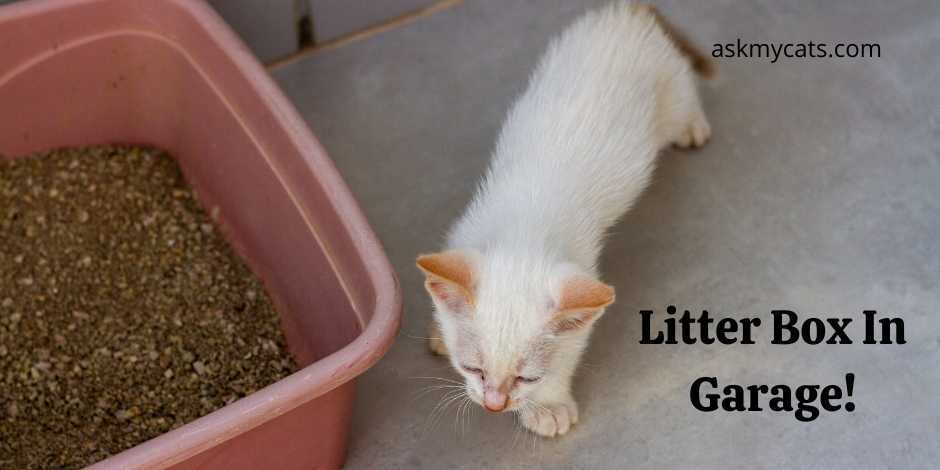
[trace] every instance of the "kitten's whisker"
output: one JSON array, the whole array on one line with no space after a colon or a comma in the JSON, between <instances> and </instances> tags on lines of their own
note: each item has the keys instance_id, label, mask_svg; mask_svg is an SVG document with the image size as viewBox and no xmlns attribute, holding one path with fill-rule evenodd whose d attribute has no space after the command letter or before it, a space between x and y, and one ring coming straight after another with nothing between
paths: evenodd
<instances>
[{"instance_id":1,"label":"kitten's whisker","mask_svg":"<svg viewBox=\"0 0 940 470\"><path fill-rule=\"evenodd\" d=\"M530 405L544 411L549 412L550 412L550 409L543 405L530 399L526 399L525 403L528 407Z\"/></svg>"},{"instance_id":2,"label":"kitten's whisker","mask_svg":"<svg viewBox=\"0 0 940 470\"><path fill-rule=\"evenodd\" d=\"M438 411L442 406L444 402L443 397L435 406L432 410L428 415L425 421L425 433L432 432L436 427Z\"/></svg>"},{"instance_id":3,"label":"kitten's whisker","mask_svg":"<svg viewBox=\"0 0 940 470\"><path fill-rule=\"evenodd\" d=\"M524 408L513 411L516 416L516 425L514 428L512 442L511 446L511 450L515 450L517 444L520 431L524 431L525 429L522 423L522 413Z\"/></svg>"},{"instance_id":4,"label":"kitten's whisker","mask_svg":"<svg viewBox=\"0 0 940 470\"><path fill-rule=\"evenodd\" d=\"M426 337L413 335L409 334L404 334L404 333L399 336L401 336L420 341L439 340L443 338L433 337Z\"/></svg>"},{"instance_id":5,"label":"kitten's whisker","mask_svg":"<svg viewBox=\"0 0 940 470\"><path fill-rule=\"evenodd\" d=\"M423 369L429 372L436 372L445 371L453 372L454 370L453 366L448 362L448 363L441 365L430 366Z\"/></svg>"},{"instance_id":6,"label":"kitten's whisker","mask_svg":"<svg viewBox=\"0 0 940 470\"><path fill-rule=\"evenodd\" d=\"M462 437L462 432L463 428L461 425L462 415L462 411L467 398L465 394L457 405L455 411L455 432L458 437Z\"/></svg>"},{"instance_id":7,"label":"kitten's whisker","mask_svg":"<svg viewBox=\"0 0 940 470\"><path fill-rule=\"evenodd\" d=\"M541 452L542 448L540 444L540 437L536 433L532 432L531 447L532 451L536 451ZM537 402L527 398L527 403L540 410L551 414L551 410L547 407Z\"/></svg>"},{"instance_id":8,"label":"kitten's whisker","mask_svg":"<svg viewBox=\"0 0 940 470\"><path fill-rule=\"evenodd\" d=\"M472 410L473 402L469 395L465 395L465 398L463 404L464 426L462 429L462 435L466 436L466 427L470 420Z\"/></svg>"},{"instance_id":9,"label":"kitten's whisker","mask_svg":"<svg viewBox=\"0 0 940 470\"><path fill-rule=\"evenodd\" d=\"M451 398L451 397L459 395L460 392L452 390L446 393L439 399L438 403L434 406L429 414L429 419L433 419L438 411L442 407L444 406L445 402Z\"/></svg>"},{"instance_id":10,"label":"kitten's whisker","mask_svg":"<svg viewBox=\"0 0 940 470\"><path fill-rule=\"evenodd\" d=\"M458 415L462 421L460 428L460 436L462 437L467 435L467 403L470 399L470 397L464 397L463 402L460 403L460 406L457 410Z\"/></svg>"},{"instance_id":11,"label":"kitten's whisker","mask_svg":"<svg viewBox=\"0 0 940 470\"><path fill-rule=\"evenodd\" d=\"M455 403L457 404L457 408L455 408L454 424L454 432L456 436L458 428L459 422L459 412L458 414L459 407L459 403L462 396L458 396L456 399L451 401L452 404Z\"/></svg>"},{"instance_id":12,"label":"kitten's whisker","mask_svg":"<svg viewBox=\"0 0 940 470\"><path fill-rule=\"evenodd\" d=\"M525 433L528 435L524 437L526 443L526 447L529 452L535 452L537 443L539 436L534 432L529 432ZM536 410L531 413L535 413L541 405L533 401L527 400L528 404L533 406L531 407Z\"/></svg>"},{"instance_id":13,"label":"kitten's whisker","mask_svg":"<svg viewBox=\"0 0 940 470\"><path fill-rule=\"evenodd\" d=\"M525 413L533 414L542 411L550 413L551 412L549 408L533 400L526 398L524 402L524 406L520 409L519 417L520 417L520 426L518 426L524 430L523 434L530 434L532 437L524 437L524 440L528 440L531 444L528 448L533 452L537 451L540 452L543 448L540 444L540 436L533 432L526 431L521 423L521 419ZM515 441L512 445L515 446Z\"/></svg>"},{"instance_id":14,"label":"kitten's whisker","mask_svg":"<svg viewBox=\"0 0 940 470\"><path fill-rule=\"evenodd\" d=\"M431 430L435 427L446 410L449 406L466 393L461 390L457 391L452 391L445 395L436 407L432 410L430 420L431 418Z\"/></svg>"},{"instance_id":15,"label":"kitten's whisker","mask_svg":"<svg viewBox=\"0 0 940 470\"><path fill-rule=\"evenodd\" d=\"M461 397L461 393L447 400L445 404L442 408L438 416L438 420L440 420L446 412L448 408L450 408L453 404L457 403ZM455 423L455 431L456 429L456 421Z\"/></svg>"},{"instance_id":16,"label":"kitten's whisker","mask_svg":"<svg viewBox=\"0 0 940 470\"><path fill-rule=\"evenodd\" d=\"M445 382L457 384L461 385L465 384L462 381L451 379L441 377L427 376L413 376L408 378L411 379L435 380L437 380Z\"/></svg>"},{"instance_id":17,"label":"kitten's whisker","mask_svg":"<svg viewBox=\"0 0 940 470\"><path fill-rule=\"evenodd\" d=\"M450 383L441 383L439 384L433 384L422 386L421 390L431 389L454 388L464 388L464 386Z\"/></svg>"},{"instance_id":18,"label":"kitten's whisker","mask_svg":"<svg viewBox=\"0 0 940 470\"><path fill-rule=\"evenodd\" d=\"M462 389L464 386L452 385L431 385L418 390L412 398L412 402L416 401L422 397L432 392L437 391L444 390L451 391L455 389Z\"/></svg>"}]
</instances>

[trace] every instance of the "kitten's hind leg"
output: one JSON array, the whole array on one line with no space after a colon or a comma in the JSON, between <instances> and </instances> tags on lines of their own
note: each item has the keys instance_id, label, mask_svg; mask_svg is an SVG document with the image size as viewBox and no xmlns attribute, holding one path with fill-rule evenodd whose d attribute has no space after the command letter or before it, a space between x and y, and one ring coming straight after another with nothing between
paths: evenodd
<instances>
[{"instance_id":1,"label":"kitten's hind leg","mask_svg":"<svg viewBox=\"0 0 940 470\"><path fill-rule=\"evenodd\" d=\"M638 10L653 17L663 33L667 36L674 46L677 56L664 59L661 74L662 81L657 89L659 121L662 125L660 138L663 145L673 144L680 148L699 147L705 144L711 135L711 128L701 105L696 82L696 74L707 79L715 75L714 65L709 57L693 45L684 34L672 24L651 5L639 5ZM685 61L682 65L675 64L678 60Z\"/></svg>"},{"instance_id":2,"label":"kitten's hind leg","mask_svg":"<svg viewBox=\"0 0 940 470\"><path fill-rule=\"evenodd\" d=\"M672 143L680 148L695 148L703 146L711 137L711 127L703 111L699 110L693 112L687 123L681 129L678 136Z\"/></svg>"},{"instance_id":3,"label":"kitten's hind leg","mask_svg":"<svg viewBox=\"0 0 940 470\"><path fill-rule=\"evenodd\" d=\"M671 144L681 148L693 148L703 146L711 136L711 128L700 101L695 78L691 71L687 69L683 72L665 79L665 83L660 88L659 103L660 141L664 147Z\"/></svg>"},{"instance_id":4,"label":"kitten's hind leg","mask_svg":"<svg viewBox=\"0 0 940 470\"><path fill-rule=\"evenodd\" d=\"M443 339L438 322L432 319L430 322L428 332L428 346L430 351L435 355L446 356L448 355L448 351Z\"/></svg>"}]
</instances>

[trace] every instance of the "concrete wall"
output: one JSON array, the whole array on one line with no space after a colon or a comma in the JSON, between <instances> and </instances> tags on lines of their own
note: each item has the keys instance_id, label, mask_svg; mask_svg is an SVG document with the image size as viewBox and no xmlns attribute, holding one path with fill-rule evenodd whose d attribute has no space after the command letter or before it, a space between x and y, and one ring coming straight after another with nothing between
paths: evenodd
<instances>
[{"instance_id":1,"label":"concrete wall","mask_svg":"<svg viewBox=\"0 0 940 470\"><path fill-rule=\"evenodd\" d=\"M267 61L290 53L296 50L298 42L297 19L295 13L295 2L307 0L209 0L209 2L243 39L260 60Z\"/></svg>"},{"instance_id":2,"label":"concrete wall","mask_svg":"<svg viewBox=\"0 0 940 470\"><path fill-rule=\"evenodd\" d=\"M299 42L298 22L301 15L309 12L313 25L314 39L319 42L327 41L431 4L435 0L207 0L242 38L263 63L278 58L297 50ZM21 0L0 0L1 5Z\"/></svg>"}]
</instances>

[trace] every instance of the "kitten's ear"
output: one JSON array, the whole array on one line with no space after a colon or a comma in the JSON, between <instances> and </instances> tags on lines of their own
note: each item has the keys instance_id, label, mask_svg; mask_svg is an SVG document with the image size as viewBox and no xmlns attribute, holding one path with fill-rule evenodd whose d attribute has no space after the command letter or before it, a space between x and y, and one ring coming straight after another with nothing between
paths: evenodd
<instances>
[{"instance_id":1,"label":"kitten's ear","mask_svg":"<svg viewBox=\"0 0 940 470\"><path fill-rule=\"evenodd\" d=\"M556 333L572 332L582 329L590 325L603 314L605 308L613 302L615 298L614 288L582 273L565 277L559 284L555 297L555 308L551 320L551 326Z\"/></svg>"},{"instance_id":2,"label":"kitten's ear","mask_svg":"<svg viewBox=\"0 0 940 470\"><path fill-rule=\"evenodd\" d=\"M475 277L472 255L460 251L453 250L437 253L418 256L416 263L426 276L425 287L434 299L446 306L451 311L455 313L468 313L474 301Z\"/></svg>"}]
</instances>

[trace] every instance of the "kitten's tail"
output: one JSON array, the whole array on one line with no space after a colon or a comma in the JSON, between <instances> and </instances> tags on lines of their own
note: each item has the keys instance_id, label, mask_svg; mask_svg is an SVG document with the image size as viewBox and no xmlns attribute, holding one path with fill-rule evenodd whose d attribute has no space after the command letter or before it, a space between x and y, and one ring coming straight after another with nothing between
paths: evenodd
<instances>
[{"instance_id":1,"label":"kitten's tail","mask_svg":"<svg viewBox=\"0 0 940 470\"><path fill-rule=\"evenodd\" d=\"M715 75L716 71L713 61L699 50L694 45L686 36L666 19L653 5L643 4L639 8L647 10L664 32L672 41L681 54L683 54L689 61L693 69L701 76L706 79L711 78Z\"/></svg>"}]
</instances>

